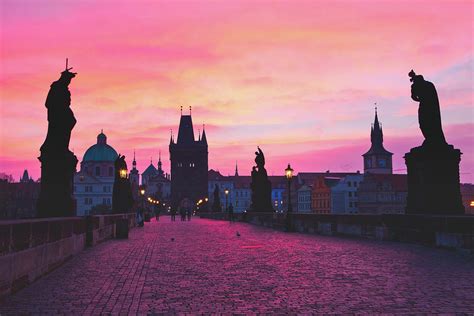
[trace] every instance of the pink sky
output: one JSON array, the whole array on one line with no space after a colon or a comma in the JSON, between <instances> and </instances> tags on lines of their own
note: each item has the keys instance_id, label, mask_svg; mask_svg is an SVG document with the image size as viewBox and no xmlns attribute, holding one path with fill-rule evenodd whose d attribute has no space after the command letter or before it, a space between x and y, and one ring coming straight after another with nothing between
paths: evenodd
<instances>
[{"instance_id":1,"label":"pink sky","mask_svg":"<svg viewBox=\"0 0 474 316\"><path fill-rule=\"evenodd\" d=\"M296 171L354 171L363 169L361 156L370 146L370 125L373 121L374 102L378 103L379 115L384 130L385 148L394 153L394 168L397 173L405 173L403 154L423 142L417 119L417 104L411 100L408 73L412 68L437 86L447 141L462 150L461 177L462 182L474 182L473 41L473 5L471 1L234 1L230 2L218 1L32 1L0 1L0 84L0 171L14 176L17 181L25 167L35 179L40 176L40 165L36 158L47 131L45 100L51 82L57 79L67 56L78 75L71 84L72 107L78 122L73 132L70 146L81 161L86 149L96 142L96 136L103 128L111 146L131 159L135 148L139 170L144 171L153 156L154 163L161 149L165 171L169 171L168 148L170 128L177 134L180 106L193 106L193 119L196 130L205 122L209 146L209 167L227 174L232 173L238 160L240 174L250 174L255 148L259 144L266 153L268 174L281 174L289 161Z\"/></svg>"}]
</instances>

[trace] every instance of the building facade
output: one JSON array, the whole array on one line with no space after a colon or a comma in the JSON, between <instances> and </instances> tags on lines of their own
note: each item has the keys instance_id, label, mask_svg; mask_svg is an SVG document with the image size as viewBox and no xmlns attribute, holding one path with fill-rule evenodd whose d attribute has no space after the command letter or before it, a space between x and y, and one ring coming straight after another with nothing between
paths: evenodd
<instances>
[{"instance_id":1,"label":"building facade","mask_svg":"<svg viewBox=\"0 0 474 316\"><path fill-rule=\"evenodd\" d=\"M25 170L19 182L11 182L7 179L0 179L0 219L11 219L30 218L36 216L36 206L40 191L40 183L29 177L27 169Z\"/></svg>"},{"instance_id":2,"label":"building facade","mask_svg":"<svg viewBox=\"0 0 474 316\"><path fill-rule=\"evenodd\" d=\"M364 176L361 174L349 174L343 177L342 177L331 186L331 214L356 214L359 212L358 207L358 189L362 181Z\"/></svg>"},{"instance_id":3,"label":"building facade","mask_svg":"<svg viewBox=\"0 0 474 316\"><path fill-rule=\"evenodd\" d=\"M181 115L177 140L175 143L173 136L171 136L169 147L171 167L171 207L175 209L179 209L180 205L196 205L197 201L208 197L208 147L206 135L204 128L202 135L195 139L191 115Z\"/></svg>"},{"instance_id":4,"label":"building facade","mask_svg":"<svg viewBox=\"0 0 474 316\"><path fill-rule=\"evenodd\" d=\"M363 155L364 167L364 173L381 174L393 174L392 162L392 158L393 154L385 149L383 145L383 134L382 127L378 119L377 110L376 108L374 122L371 128L371 146L369 150Z\"/></svg>"},{"instance_id":5,"label":"building facade","mask_svg":"<svg viewBox=\"0 0 474 316\"><path fill-rule=\"evenodd\" d=\"M102 131L97 137L97 143L89 148L85 153L82 161L80 165L80 171L75 174L74 179L74 196L76 200L76 216L85 216L96 212L101 213L106 213L111 211L112 203L112 195L114 180L114 163L118 156L114 148L107 144L107 137Z\"/></svg>"},{"instance_id":6,"label":"building facade","mask_svg":"<svg viewBox=\"0 0 474 316\"><path fill-rule=\"evenodd\" d=\"M403 174L365 174L363 180L360 184L358 190L358 196L359 200L358 209L359 213L366 214L400 214L405 213L407 194L408 194L407 175Z\"/></svg>"},{"instance_id":7,"label":"building facade","mask_svg":"<svg viewBox=\"0 0 474 316\"><path fill-rule=\"evenodd\" d=\"M304 185L299 188L297 192L298 202L297 212L306 213L311 213L312 211L311 207L312 195L312 187L307 185Z\"/></svg>"},{"instance_id":8,"label":"building facade","mask_svg":"<svg viewBox=\"0 0 474 316\"><path fill-rule=\"evenodd\" d=\"M152 161L150 161L150 164L142 174L142 184L144 187L146 192L145 195L166 204L170 203L171 197L171 182L170 175L164 172L162 166L161 155L160 153L159 158L157 165L157 168L154 166Z\"/></svg>"}]
</instances>

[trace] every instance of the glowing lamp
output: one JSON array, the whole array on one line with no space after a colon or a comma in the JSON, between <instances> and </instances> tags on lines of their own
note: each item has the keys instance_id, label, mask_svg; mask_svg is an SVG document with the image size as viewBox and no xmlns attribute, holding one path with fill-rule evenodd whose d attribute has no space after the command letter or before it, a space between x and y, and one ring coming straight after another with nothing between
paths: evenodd
<instances>
[{"instance_id":1,"label":"glowing lamp","mask_svg":"<svg viewBox=\"0 0 474 316\"><path fill-rule=\"evenodd\" d=\"M119 172L120 178L127 178L127 169L120 169Z\"/></svg>"},{"instance_id":2,"label":"glowing lamp","mask_svg":"<svg viewBox=\"0 0 474 316\"><path fill-rule=\"evenodd\" d=\"M288 166L285 170L285 174L287 179L290 180L293 176L293 171L294 171L291 167L289 163Z\"/></svg>"}]
</instances>

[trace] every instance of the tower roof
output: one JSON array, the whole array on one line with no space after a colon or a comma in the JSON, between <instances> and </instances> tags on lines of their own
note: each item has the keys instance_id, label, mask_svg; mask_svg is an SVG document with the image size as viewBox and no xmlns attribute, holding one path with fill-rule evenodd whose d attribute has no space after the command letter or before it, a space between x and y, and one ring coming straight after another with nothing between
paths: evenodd
<instances>
[{"instance_id":1,"label":"tower roof","mask_svg":"<svg viewBox=\"0 0 474 316\"><path fill-rule=\"evenodd\" d=\"M107 144L107 138L105 134L101 130L101 133L97 137L97 143L89 148L85 153L83 158L83 162L92 161L105 161L109 162L111 161L115 161L118 155L114 148Z\"/></svg>"},{"instance_id":2,"label":"tower roof","mask_svg":"<svg viewBox=\"0 0 474 316\"><path fill-rule=\"evenodd\" d=\"M394 154L390 152L385 149L383 145L383 134L382 127L378 119L377 108L376 106L375 111L375 115L374 122L371 128L371 145L370 149L362 156L368 155L379 154L392 155Z\"/></svg>"},{"instance_id":3,"label":"tower roof","mask_svg":"<svg viewBox=\"0 0 474 316\"><path fill-rule=\"evenodd\" d=\"M177 144L191 144L195 142L194 136L193 125L191 115L181 115L177 141Z\"/></svg>"},{"instance_id":4,"label":"tower roof","mask_svg":"<svg viewBox=\"0 0 474 316\"><path fill-rule=\"evenodd\" d=\"M145 170L142 174L142 176L155 175L157 174L157 170L151 162L150 164Z\"/></svg>"}]
</instances>

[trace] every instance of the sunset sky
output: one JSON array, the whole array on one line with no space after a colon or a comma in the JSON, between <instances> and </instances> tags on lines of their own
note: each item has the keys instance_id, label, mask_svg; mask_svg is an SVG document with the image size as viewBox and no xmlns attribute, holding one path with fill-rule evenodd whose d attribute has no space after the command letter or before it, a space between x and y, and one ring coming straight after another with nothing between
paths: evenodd
<instances>
[{"instance_id":1,"label":"sunset sky","mask_svg":"<svg viewBox=\"0 0 474 316\"><path fill-rule=\"evenodd\" d=\"M395 173L406 173L403 155L412 147L420 145L423 140L417 121L417 103L411 100L408 73L412 68L436 85L440 99L443 125L447 141L462 150L461 182L474 182L473 1L229 1L37 1L1 0L0 5L0 171L13 175L16 181L26 167L35 180L40 175L39 150L47 131L45 100L51 82L57 80L67 58L78 74L71 84L72 108L78 121L73 131L70 147L81 162L85 150L96 142L96 137L102 128L111 146L127 157L130 166L135 148L139 170L144 171L152 157L155 164L161 149L165 172L169 172L168 146L171 128L177 134L181 105L186 113L191 105L196 132L205 123L209 149L209 167L221 171L224 175L233 174L237 160L240 174L250 174L256 146L260 145L265 152L268 174L281 174L289 161L296 171L348 171L363 170L362 155L370 146L370 127L374 117L374 103L377 102L384 133L385 148L394 153Z\"/></svg>"}]
</instances>

